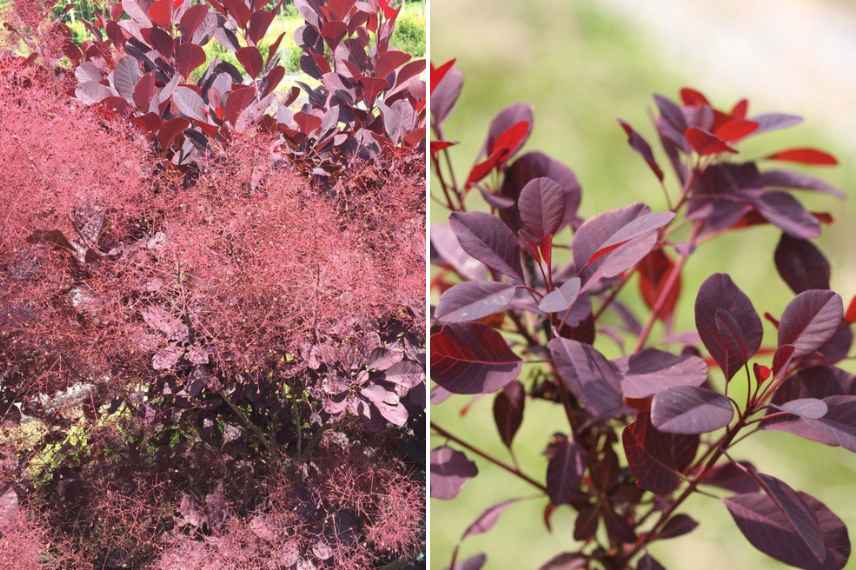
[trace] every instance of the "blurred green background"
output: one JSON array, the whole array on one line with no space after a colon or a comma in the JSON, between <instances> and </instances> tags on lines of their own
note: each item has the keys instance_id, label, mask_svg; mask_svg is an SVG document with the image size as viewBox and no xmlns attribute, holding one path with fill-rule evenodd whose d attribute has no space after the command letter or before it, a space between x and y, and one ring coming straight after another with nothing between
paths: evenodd
<instances>
[{"instance_id":1,"label":"blurred green background","mask_svg":"<svg viewBox=\"0 0 856 570\"><path fill-rule=\"evenodd\" d=\"M522 100L535 106L535 128L525 149L545 151L573 168L583 187L582 216L640 201L664 210L662 192L640 158L630 150L615 117L626 119L651 142L664 169L668 170L648 118L654 92L676 98L679 87L690 84L704 91L717 106L728 108L742 96L751 100L750 113L778 111L803 115L807 122L791 130L766 135L741 146L742 156L753 157L792 145L824 147L839 156L840 167L811 171L842 188L852 198L846 202L802 192L798 197L812 210L831 211L840 222L825 228L819 244L833 265L833 287L848 300L856 291L856 254L851 217L854 191L856 114L851 108L856 96L856 74L852 74L852 58L856 45L856 7L851 2L795 0L702 3L673 0L540 0L503 2L499 0L432 0L430 51L435 65L454 57L465 76L463 95L443 130L446 138L461 143L451 150L459 179L467 172L483 143L489 121L503 107ZM754 435L735 448L735 456L752 460L765 471L825 501L856 533L856 455L773 432ZM702 246L686 268L676 330L692 330L692 302L701 282L713 272L727 271L755 302L757 311L780 314L792 295L775 271L771 256L781 232L769 226L734 233ZM686 537L654 544L650 551L671 570L768 569L785 567L753 549L737 530L723 506L715 499L699 495L682 509L701 522L701 528ZM465 541L461 558L483 551L488 554L487 570L536 568L556 553L573 549L573 512L566 506L554 513L552 534L547 533L542 522L543 500L514 505L491 532ZM454 501L431 501L431 569L445 569L462 532L482 510L503 499L533 494L531 488L480 460L480 473ZM502 459L510 458L494 429L490 396L476 401L465 416L459 413L469 398L455 397L432 409L432 420ZM526 472L543 481L546 465L542 452L551 433L567 430L561 411L543 403L528 402L524 423L515 440L515 451ZM432 201L431 220L444 223L448 213ZM630 286L620 298L632 302L636 287ZM766 345L775 337L766 324ZM445 442L432 435L432 447ZM733 393L743 392L736 378ZM667 179L674 196L675 181ZM856 569L853 558L847 568Z\"/></svg>"}]
</instances>

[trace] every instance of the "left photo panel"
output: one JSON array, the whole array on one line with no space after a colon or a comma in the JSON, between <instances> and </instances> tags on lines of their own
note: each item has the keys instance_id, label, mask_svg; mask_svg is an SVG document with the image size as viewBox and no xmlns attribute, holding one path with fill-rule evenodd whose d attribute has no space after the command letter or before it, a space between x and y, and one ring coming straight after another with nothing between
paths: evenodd
<instances>
[{"instance_id":1,"label":"left photo panel","mask_svg":"<svg viewBox=\"0 0 856 570\"><path fill-rule=\"evenodd\" d=\"M153 569L157 570L414 569L426 567L425 436L426 2L391 0L0 0L0 162L4 167L0 195L0 570Z\"/></svg>"}]
</instances>

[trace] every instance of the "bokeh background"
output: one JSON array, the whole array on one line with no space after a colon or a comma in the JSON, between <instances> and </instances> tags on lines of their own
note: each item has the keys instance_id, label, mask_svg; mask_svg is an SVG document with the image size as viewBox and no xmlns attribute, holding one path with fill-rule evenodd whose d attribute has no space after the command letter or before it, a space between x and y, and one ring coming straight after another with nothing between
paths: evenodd
<instances>
[{"instance_id":1,"label":"bokeh background","mask_svg":"<svg viewBox=\"0 0 856 570\"><path fill-rule=\"evenodd\" d=\"M640 201L663 210L663 195L641 159L628 148L616 117L629 121L660 151L648 117L654 92L676 98L678 88L687 84L703 90L717 106L729 108L741 96L751 100L750 113L777 111L801 114L807 121L794 129L766 135L741 146L744 156L753 157L795 144L827 148L843 163L837 168L811 170L847 192L849 202L802 192L798 197L812 210L831 211L839 222L827 227L818 243L833 265L832 286L848 300L856 291L856 237L852 220L856 186L856 72L856 2L845 0L720 0L714 3L679 0L432 0L430 52L435 65L454 57L465 76L464 93L443 131L447 139L461 142L452 151L459 178L467 172L482 145L490 119L506 105L522 100L535 106L535 128L525 149L545 151L573 168L583 187L582 216ZM827 503L847 524L856 540L856 454L803 441L788 434L764 432L741 442L734 453ZM692 303L701 282L713 271L727 271L755 302L757 311L780 314L792 295L775 271L771 256L781 232L769 226L733 233L701 248L691 260L684 277L685 294L678 309L677 330L692 330ZM656 543L650 551L671 570L774 569L784 566L753 549L736 528L722 504L711 498L698 496L683 509L701 522L699 530L679 539ZM543 500L522 502L506 512L492 532L465 541L461 558L483 551L488 553L487 569L534 569L559 552L572 549L573 512L566 506L555 512L553 534L546 533L542 520ZM462 532L483 509L505 498L531 495L532 489L478 459L480 473L454 501L431 502L431 570L445 569ZM493 426L490 396L472 403L468 398L454 397L432 409L432 420L497 456L509 458ZM561 411L543 403L527 402L526 417L515 441L515 452L526 471L542 479L547 466L542 451L551 433L567 430ZM448 213L432 202L431 222L444 223ZM765 344L775 337L766 325ZM443 444L443 439L432 436L432 446ZM460 415L462 407L471 403L468 414ZM856 569L853 558L847 568Z\"/></svg>"}]
</instances>

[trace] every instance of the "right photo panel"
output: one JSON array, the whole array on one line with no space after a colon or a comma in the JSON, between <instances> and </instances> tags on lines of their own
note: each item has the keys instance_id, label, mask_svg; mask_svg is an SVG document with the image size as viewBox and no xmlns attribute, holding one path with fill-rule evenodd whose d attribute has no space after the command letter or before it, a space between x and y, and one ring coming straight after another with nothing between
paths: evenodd
<instances>
[{"instance_id":1,"label":"right photo panel","mask_svg":"<svg viewBox=\"0 0 856 570\"><path fill-rule=\"evenodd\" d=\"M431 4L430 143L430 569L435 570L852 569L850 531L856 522L856 350L853 346L856 280L852 217L854 132L852 55L856 49L856 5L832 0L685 2L678 0L529 1L433 0Z\"/></svg>"}]
</instances>

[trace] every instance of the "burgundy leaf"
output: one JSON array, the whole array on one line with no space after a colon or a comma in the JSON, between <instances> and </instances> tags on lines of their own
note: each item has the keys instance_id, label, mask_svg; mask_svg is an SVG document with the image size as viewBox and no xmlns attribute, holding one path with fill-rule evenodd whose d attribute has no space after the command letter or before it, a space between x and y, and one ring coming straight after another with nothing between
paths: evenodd
<instances>
[{"instance_id":1,"label":"burgundy leaf","mask_svg":"<svg viewBox=\"0 0 856 570\"><path fill-rule=\"evenodd\" d=\"M206 57L204 50L198 45L190 43L183 43L178 46L175 51L175 58L176 68L183 77L188 78L196 68L205 63Z\"/></svg>"},{"instance_id":2,"label":"burgundy leaf","mask_svg":"<svg viewBox=\"0 0 856 570\"><path fill-rule=\"evenodd\" d=\"M733 417L733 408L728 398L710 390L695 386L679 386L665 391L659 392L653 398L651 410L651 418L654 425L661 431L680 434L695 434L706 433L727 426Z\"/></svg>"},{"instance_id":3,"label":"burgundy leaf","mask_svg":"<svg viewBox=\"0 0 856 570\"><path fill-rule=\"evenodd\" d=\"M494 527L502 513L515 503L521 500L521 498L513 498L501 502L491 506L480 514L467 528L462 535L461 541L470 537L488 532Z\"/></svg>"},{"instance_id":4,"label":"burgundy leaf","mask_svg":"<svg viewBox=\"0 0 856 570\"><path fill-rule=\"evenodd\" d=\"M547 177L541 177L530 180L524 187L520 194L517 205L522 223L528 235L537 242L541 242L545 237L554 235L561 227L566 217L566 195L558 183Z\"/></svg>"},{"instance_id":5,"label":"burgundy leaf","mask_svg":"<svg viewBox=\"0 0 856 570\"><path fill-rule=\"evenodd\" d=\"M749 298L734 284L727 274L714 274L703 283L696 298L695 311L695 322L700 337L708 351L721 367L727 380L731 379L734 375L759 349L763 332L761 322Z\"/></svg>"},{"instance_id":6,"label":"burgundy leaf","mask_svg":"<svg viewBox=\"0 0 856 570\"><path fill-rule=\"evenodd\" d=\"M623 410L623 397L620 384L621 375L617 367L604 358L593 346L572 340L558 337L551 340L548 345L553 362L562 381L587 411L598 418L607 418L615 416Z\"/></svg>"},{"instance_id":7,"label":"burgundy leaf","mask_svg":"<svg viewBox=\"0 0 856 570\"><path fill-rule=\"evenodd\" d=\"M172 36L161 28L156 27L151 29L150 36L152 46L162 55L167 58L171 58L173 56L174 42Z\"/></svg>"},{"instance_id":8,"label":"burgundy leaf","mask_svg":"<svg viewBox=\"0 0 856 570\"><path fill-rule=\"evenodd\" d=\"M570 504L580 495L580 485L586 466L584 452L576 443L570 441L564 436L557 436L556 440L552 442L548 450L550 457L547 469L546 482L551 503L555 505Z\"/></svg>"},{"instance_id":9,"label":"burgundy leaf","mask_svg":"<svg viewBox=\"0 0 856 570\"><path fill-rule=\"evenodd\" d=\"M469 213L456 213L450 215L450 226L457 237L461 247L470 255L489 267L518 281L522 280L522 273L520 265L520 251L517 240L512 231L500 220L489 214L477 212Z\"/></svg>"},{"instance_id":10,"label":"burgundy leaf","mask_svg":"<svg viewBox=\"0 0 856 570\"><path fill-rule=\"evenodd\" d=\"M273 11L260 10L253 13L250 19L249 28L247 34L254 44L258 44L265 35L275 15Z\"/></svg>"},{"instance_id":11,"label":"burgundy leaf","mask_svg":"<svg viewBox=\"0 0 856 570\"><path fill-rule=\"evenodd\" d=\"M257 78L261 72L263 65L262 57L258 49L253 46L246 46L237 50L236 57L253 79Z\"/></svg>"},{"instance_id":12,"label":"burgundy leaf","mask_svg":"<svg viewBox=\"0 0 856 570\"><path fill-rule=\"evenodd\" d=\"M375 74L380 77L385 77L409 61L411 57L408 53L396 50L387 50L378 55L375 65Z\"/></svg>"},{"instance_id":13,"label":"burgundy leaf","mask_svg":"<svg viewBox=\"0 0 856 570\"><path fill-rule=\"evenodd\" d=\"M597 532L600 515L598 506L588 506L579 509L578 514L575 520L573 536L575 541L585 541L594 537Z\"/></svg>"},{"instance_id":14,"label":"burgundy leaf","mask_svg":"<svg viewBox=\"0 0 856 570\"><path fill-rule=\"evenodd\" d=\"M831 269L829 263L819 249L810 241L792 237L784 232L779 241L774 254L774 260L778 273L795 294L811 289L829 289Z\"/></svg>"},{"instance_id":15,"label":"burgundy leaf","mask_svg":"<svg viewBox=\"0 0 856 570\"><path fill-rule=\"evenodd\" d=\"M504 387L502 391L498 392L493 402L493 415L501 439L506 447L511 448L513 440L523 421L526 398L525 389L519 381L513 381Z\"/></svg>"},{"instance_id":16,"label":"burgundy leaf","mask_svg":"<svg viewBox=\"0 0 856 570\"><path fill-rule=\"evenodd\" d=\"M154 72L150 72L143 75L137 83L134 90L133 97L134 102L139 110L143 112L148 112L151 101L155 94L156 90L156 84Z\"/></svg>"},{"instance_id":17,"label":"burgundy leaf","mask_svg":"<svg viewBox=\"0 0 856 570\"><path fill-rule=\"evenodd\" d=\"M244 0L223 0L223 5L227 9L228 14L232 16L241 28L245 28L250 18L251 12Z\"/></svg>"},{"instance_id":18,"label":"burgundy leaf","mask_svg":"<svg viewBox=\"0 0 856 570\"><path fill-rule=\"evenodd\" d=\"M255 88L251 85L240 85L233 88L228 94L224 108L224 120L228 123L235 125L242 112L246 109L255 98L256 94Z\"/></svg>"},{"instance_id":19,"label":"burgundy leaf","mask_svg":"<svg viewBox=\"0 0 856 570\"><path fill-rule=\"evenodd\" d=\"M577 276L565 281L561 286L546 294L540 301L538 306L540 310L549 313L556 313L568 310L574 305L580 291L580 280Z\"/></svg>"},{"instance_id":20,"label":"burgundy leaf","mask_svg":"<svg viewBox=\"0 0 856 570\"><path fill-rule=\"evenodd\" d=\"M651 147L646 140L627 123L621 119L617 119L620 125L628 136L628 143L636 152L640 154L657 178L663 183L664 178L664 174L655 158Z\"/></svg>"},{"instance_id":21,"label":"burgundy leaf","mask_svg":"<svg viewBox=\"0 0 856 570\"><path fill-rule=\"evenodd\" d=\"M484 317L505 311L513 299L518 288L516 285L510 285L503 283L480 281L470 281L457 284L450 289L444 292L440 299L435 315L438 320L445 323L460 323L478 320Z\"/></svg>"},{"instance_id":22,"label":"burgundy leaf","mask_svg":"<svg viewBox=\"0 0 856 570\"><path fill-rule=\"evenodd\" d=\"M463 75L458 69L451 69L435 84L432 73L431 85L430 110L432 125L435 129L441 127L456 103L462 89L463 83Z\"/></svg>"},{"instance_id":23,"label":"burgundy leaf","mask_svg":"<svg viewBox=\"0 0 856 570\"><path fill-rule=\"evenodd\" d=\"M164 29L170 29L172 24L172 16L173 0L156 0L148 7L148 15L152 22Z\"/></svg>"},{"instance_id":24,"label":"burgundy leaf","mask_svg":"<svg viewBox=\"0 0 856 570\"><path fill-rule=\"evenodd\" d=\"M790 344L796 348L792 357L797 358L810 354L822 346L834 335L843 319L843 302L840 296L832 291L824 290L810 290L799 294L791 302L786 309L781 318L778 337L778 345Z\"/></svg>"},{"instance_id":25,"label":"burgundy leaf","mask_svg":"<svg viewBox=\"0 0 856 570\"><path fill-rule=\"evenodd\" d=\"M431 371L432 379L450 392L458 394L475 394L496 392L518 377L522 365L520 359L510 349L502 335L490 328L480 324L471 323L444 326L438 333L431 335Z\"/></svg>"},{"instance_id":26,"label":"burgundy leaf","mask_svg":"<svg viewBox=\"0 0 856 570\"><path fill-rule=\"evenodd\" d=\"M655 349L645 349L640 352L629 357L615 362L623 375L621 387L625 397L641 399L646 398L667 389L680 386L699 386L707 380L708 367L701 358L691 355L682 355L678 356Z\"/></svg>"},{"instance_id":27,"label":"burgundy leaf","mask_svg":"<svg viewBox=\"0 0 856 570\"><path fill-rule=\"evenodd\" d=\"M680 485L682 478L677 474L684 471L692 463L699 445L699 435L690 435L668 434L659 431L651 424L647 414L637 416L634 422L623 430L622 439L629 467L639 486L658 495L668 495Z\"/></svg>"},{"instance_id":28,"label":"burgundy leaf","mask_svg":"<svg viewBox=\"0 0 856 570\"><path fill-rule=\"evenodd\" d=\"M474 478L478 473L478 469L475 463L471 461L461 452L446 446L436 447L431 452L430 478L431 498L450 500L456 497L467 480Z\"/></svg>"},{"instance_id":29,"label":"burgundy leaf","mask_svg":"<svg viewBox=\"0 0 856 570\"><path fill-rule=\"evenodd\" d=\"M208 6L204 4L198 4L192 6L185 11L180 20L179 25L184 40L191 40L198 27L203 23L208 13Z\"/></svg>"}]
</instances>

